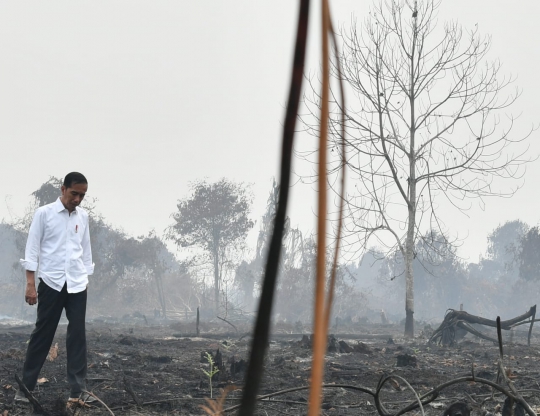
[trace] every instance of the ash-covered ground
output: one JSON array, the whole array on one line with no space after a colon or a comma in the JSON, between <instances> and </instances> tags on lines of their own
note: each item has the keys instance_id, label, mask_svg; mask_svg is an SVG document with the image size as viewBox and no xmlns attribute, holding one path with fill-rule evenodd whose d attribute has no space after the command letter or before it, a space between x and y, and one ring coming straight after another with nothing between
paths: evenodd
<instances>
[{"instance_id":1,"label":"ash-covered ground","mask_svg":"<svg viewBox=\"0 0 540 416\"><path fill-rule=\"evenodd\" d=\"M202 415L206 398L210 397L209 366L206 352L211 354L219 369L212 382L214 398L227 386L236 386L239 390L228 392L225 402L225 409L235 406L239 401L250 340L247 327L237 326L237 331L223 322L202 322L200 336L195 336L195 323L151 321L140 316L123 321L107 320L89 322L87 326L89 367L87 388L103 401L115 415ZM467 337L456 346L449 348L432 345L427 342L431 328L419 325L417 339L407 340L402 338L403 328L397 325L352 324L333 328L326 359L325 382L329 387L324 389L323 415L378 415L373 397L353 389L359 386L374 390L383 375L402 376L420 396L440 384L459 377L471 376L474 368L475 376L496 382L497 374L498 345ZM311 361L309 334L303 334L300 325L276 324L268 352L261 395L309 385ZM14 375L21 373L28 338L33 325L0 325L0 416L32 414L32 406L14 401L17 385ZM66 378L65 325L60 325L54 342L60 347L57 358L44 364L36 397L50 415L92 415L111 414L103 405L67 409L68 386ZM534 409L540 405L540 341L535 335L529 348L521 332L505 338L505 363L510 377ZM437 399L423 409L426 415L441 415L447 405L458 400L465 401L472 409L472 414L500 414L505 397L482 383L466 382L450 386L442 391ZM308 391L304 389L276 395L258 404L256 415L301 415L307 412ZM382 388L381 397L388 412L393 413L415 399L414 394L403 380L395 379ZM422 414L417 408L407 414ZM236 414L231 410L226 414Z\"/></svg>"}]
</instances>

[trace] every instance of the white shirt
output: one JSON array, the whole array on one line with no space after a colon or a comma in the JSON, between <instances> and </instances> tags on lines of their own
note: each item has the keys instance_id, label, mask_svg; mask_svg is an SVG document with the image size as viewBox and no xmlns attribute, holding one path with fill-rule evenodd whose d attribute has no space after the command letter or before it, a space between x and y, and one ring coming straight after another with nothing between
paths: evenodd
<instances>
[{"instance_id":1,"label":"white shirt","mask_svg":"<svg viewBox=\"0 0 540 416\"><path fill-rule=\"evenodd\" d=\"M94 266L92 259L89 230L88 213L83 209L78 207L70 214L58 197L56 202L41 207L36 210L29 232L25 252L25 259L20 259L21 263L26 270L35 271L39 268L38 275L48 286L60 292L67 281L67 293L76 293L84 291L88 283L88 275L93 274Z\"/></svg>"}]
</instances>

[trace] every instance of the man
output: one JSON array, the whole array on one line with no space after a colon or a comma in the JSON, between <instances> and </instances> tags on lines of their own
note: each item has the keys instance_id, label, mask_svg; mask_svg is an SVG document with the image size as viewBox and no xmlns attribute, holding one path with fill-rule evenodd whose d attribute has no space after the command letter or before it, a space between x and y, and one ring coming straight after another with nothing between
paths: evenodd
<instances>
[{"instance_id":1,"label":"man","mask_svg":"<svg viewBox=\"0 0 540 416\"><path fill-rule=\"evenodd\" d=\"M63 309L65 309L68 322L66 339L67 361L67 375L70 388L70 399L92 401L81 395L86 388L87 357L85 323L88 276L93 274L94 268L91 251L88 215L86 211L79 206L85 196L88 186L87 180L81 173L71 172L65 177L61 190L61 196L53 203L37 208L29 231L25 254L25 258L20 261L26 271L26 283L25 300L29 305L37 305L37 321L29 342L23 370L23 382L30 391L34 390L41 369L49 352ZM27 401L23 393L19 391L16 396L16 400ZM36 294L36 270L39 279L39 283Z\"/></svg>"}]
</instances>

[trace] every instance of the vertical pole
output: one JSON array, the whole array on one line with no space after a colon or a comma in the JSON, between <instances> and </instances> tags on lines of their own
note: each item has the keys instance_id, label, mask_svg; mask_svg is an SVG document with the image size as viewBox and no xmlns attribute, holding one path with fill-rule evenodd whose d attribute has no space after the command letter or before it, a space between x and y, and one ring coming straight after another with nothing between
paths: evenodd
<instances>
[{"instance_id":1,"label":"vertical pole","mask_svg":"<svg viewBox=\"0 0 540 416\"><path fill-rule=\"evenodd\" d=\"M308 412L309 416L319 416L322 397L322 386L324 374L324 357L327 346L327 338L325 324L325 292L326 270L326 229L327 207L327 141L329 110L329 38L329 19L328 0L322 0L322 67L321 107L320 120L318 164L318 202L316 278L314 321L313 352L311 375L311 383Z\"/></svg>"},{"instance_id":2,"label":"vertical pole","mask_svg":"<svg viewBox=\"0 0 540 416\"><path fill-rule=\"evenodd\" d=\"M531 322L528 334L528 346L530 346L532 331L535 319L536 311L536 305L534 305L531 309L532 311Z\"/></svg>"}]
</instances>

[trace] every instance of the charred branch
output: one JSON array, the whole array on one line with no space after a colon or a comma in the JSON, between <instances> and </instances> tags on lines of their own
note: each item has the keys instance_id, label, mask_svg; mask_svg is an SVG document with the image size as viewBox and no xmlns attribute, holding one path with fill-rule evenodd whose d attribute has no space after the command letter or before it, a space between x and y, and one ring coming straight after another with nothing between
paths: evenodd
<instances>
[{"instance_id":1,"label":"charred branch","mask_svg":"<svg viewBox=\"0 0 540 416\"><path fill-rule=\"evenodd\" d=\"M498 327L497 321L488 319L470 314L465 311L459 311L451 309L448 310L442 323L434 332L430 338L430 342L447 346L452 345L456 342L456 328L460 328L476 336L497 343L497 339L488 336L475 329L471 324L477 324L494 328ZM515 318L500 322L500 329L509 330L518 325L530 323L528 338L528 344L529 346L532 333L532 327L535 321L536 305L534 305L525 313Z\"/></svg>"}]
</instances>

